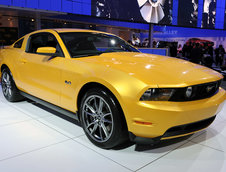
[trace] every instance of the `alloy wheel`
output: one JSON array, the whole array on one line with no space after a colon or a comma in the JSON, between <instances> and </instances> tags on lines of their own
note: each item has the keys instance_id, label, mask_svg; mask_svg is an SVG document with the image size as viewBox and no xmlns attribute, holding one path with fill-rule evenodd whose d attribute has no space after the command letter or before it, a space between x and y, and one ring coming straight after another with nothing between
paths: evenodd
<instances>
[{"instance_id":1,"label":"alloy wheel","mask_svg":"<svg viewBox=\"0 0 226 172\"><path fill-rule=\"evenodd\" d=\"M86 131L89 135L91 138L100 143L105 142L111 137L113 130L114 125L113 121L113 117L111 109L108 103L101 97L97 95L92 95L88 97L87 97L82 107L82 117L84 122L84 126Z\"/></svg>"},{"instance_id":2,"label":"alloy wheel","mask_svg":"<svg viewBox=\"0 0 226 172\"><path fill-rule=\"evenodd\" d=\"M4 72L2 76L2 87L3 93L5 97L11 97L12 95L12 82L11 82L9 73L5 72Z\"/></svg>"}]
</instances>

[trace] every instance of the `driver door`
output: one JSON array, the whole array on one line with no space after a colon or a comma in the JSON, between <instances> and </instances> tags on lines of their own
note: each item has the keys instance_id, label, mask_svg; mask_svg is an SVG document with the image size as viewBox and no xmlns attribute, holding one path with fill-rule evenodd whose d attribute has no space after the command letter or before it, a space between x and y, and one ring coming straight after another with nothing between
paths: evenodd
<instances>
[{"instance_id":1,"label":"driver door","mask_svg":"<svg viewBox=\"0 0 226 172\"><path fill-rule=\"evenodd\" d=\"M22 73L21 80L23 84L23 91L34 96L49 102L56 105L60 105L60 100L61 86L62 88L61 81L61 64L63 64L64 59L63 54L60 47L58 42L53 34L49 33L40 33L31 35L28 41L28 47L25 54L19 59L20 63L20 73ZM42 55L37 53L37 49L40 47L53 47L57 49L58 57L52 57L48 55Z\"/></svg>"}]
</instances>

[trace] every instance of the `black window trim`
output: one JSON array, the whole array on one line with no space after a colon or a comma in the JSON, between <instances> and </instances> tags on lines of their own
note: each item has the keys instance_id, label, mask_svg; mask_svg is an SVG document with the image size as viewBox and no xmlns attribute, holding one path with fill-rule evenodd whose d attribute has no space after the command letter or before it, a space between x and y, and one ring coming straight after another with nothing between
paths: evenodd
<instances>
[{"instance_id":1,"label":"black window trim","mask_svg":"<svg viewBox=\"0 0 226 172\"><path fill-rule=\"evenodd\" d=\"M52 35L57 43L59 44L60 50L61 51L60 54L63 55L58 57L64 57L65 59L65 55L61 47L61 45L60 45L58 40L56 39L55 35L49 32L38 32L40 33L35 33L29 36L28 40L27 41L25 52L31 54L35 54L44 56L41 54L40 54L28 52L30 44L31 38L31 37L39 35L43 35L48 34Z\"/></svg>"},{"instance_id":2,"label":"black window trim","mask_svg":"<svg viewBox=\"0 0 226 172\"><path fill-rule=\"evenodd\" d=\"M18 40L13 44L13 48L16 48L21 49L23 45L24 41L24 37L23 37ZM19 42L22 41L21 47L15 47L15 45Z\"/></svg>"}]
</instances>

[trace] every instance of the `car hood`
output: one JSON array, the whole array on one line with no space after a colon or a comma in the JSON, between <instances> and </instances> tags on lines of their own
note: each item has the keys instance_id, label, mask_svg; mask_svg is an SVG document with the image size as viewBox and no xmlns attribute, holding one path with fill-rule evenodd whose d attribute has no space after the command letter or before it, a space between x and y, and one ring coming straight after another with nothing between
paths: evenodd
<instances>
[{"instance_id":1,"label":"car hood","mask_svg":"<svg viewBox=\"0 0 226 172\"><path fill-rule=\"evenodd\" d=\"M139 53L123 52L119 52L115 53L104 53L98 56L93 56L79 59L85 62L89 62L93 64L103 65L103 66L114 69L119 70L126 73L130 76L138 79L149 85L156 85L160 87L184 87L190 85L194 85L203 83L210 82L222 79L222 75L215 71L200 65L195 64L187 61L165 56L154 55L150 54Z\"/></svg>"}]
</instances>

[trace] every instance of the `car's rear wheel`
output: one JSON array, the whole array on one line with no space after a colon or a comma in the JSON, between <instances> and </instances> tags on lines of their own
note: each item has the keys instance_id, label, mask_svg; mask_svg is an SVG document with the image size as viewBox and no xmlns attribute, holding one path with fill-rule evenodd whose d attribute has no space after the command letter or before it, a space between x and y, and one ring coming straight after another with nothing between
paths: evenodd
<instances>
[{"instance_id":1,"label":"car's rear wheel","mask_svg":"<svg viewBox=\"0 0 226 172\"><path fill-rule=\"evenodd\" d=\"M5 98L10 102L14 102L19 101L23 99L23 97L20 93L16 86L11 73L9 70L10 69L5 68L4 70L3 68L1 79L2 91Z\"/></svg>"},{"instance_id":2,"label":"car's rear wheel","mask_svg":"<svg viewBox=\"0 0 226 172\"><path fill-rule=\"evenodd\" d=\"M120 144L127 139L127 133L128 133L124 118L121 110L118 104L115 99L108 91L100 89L90 89L84 96L81 102L80 110L81 122L84 130L89 140L99 147L106 149L112 148Z\"/></svg>"}]
</instances>

